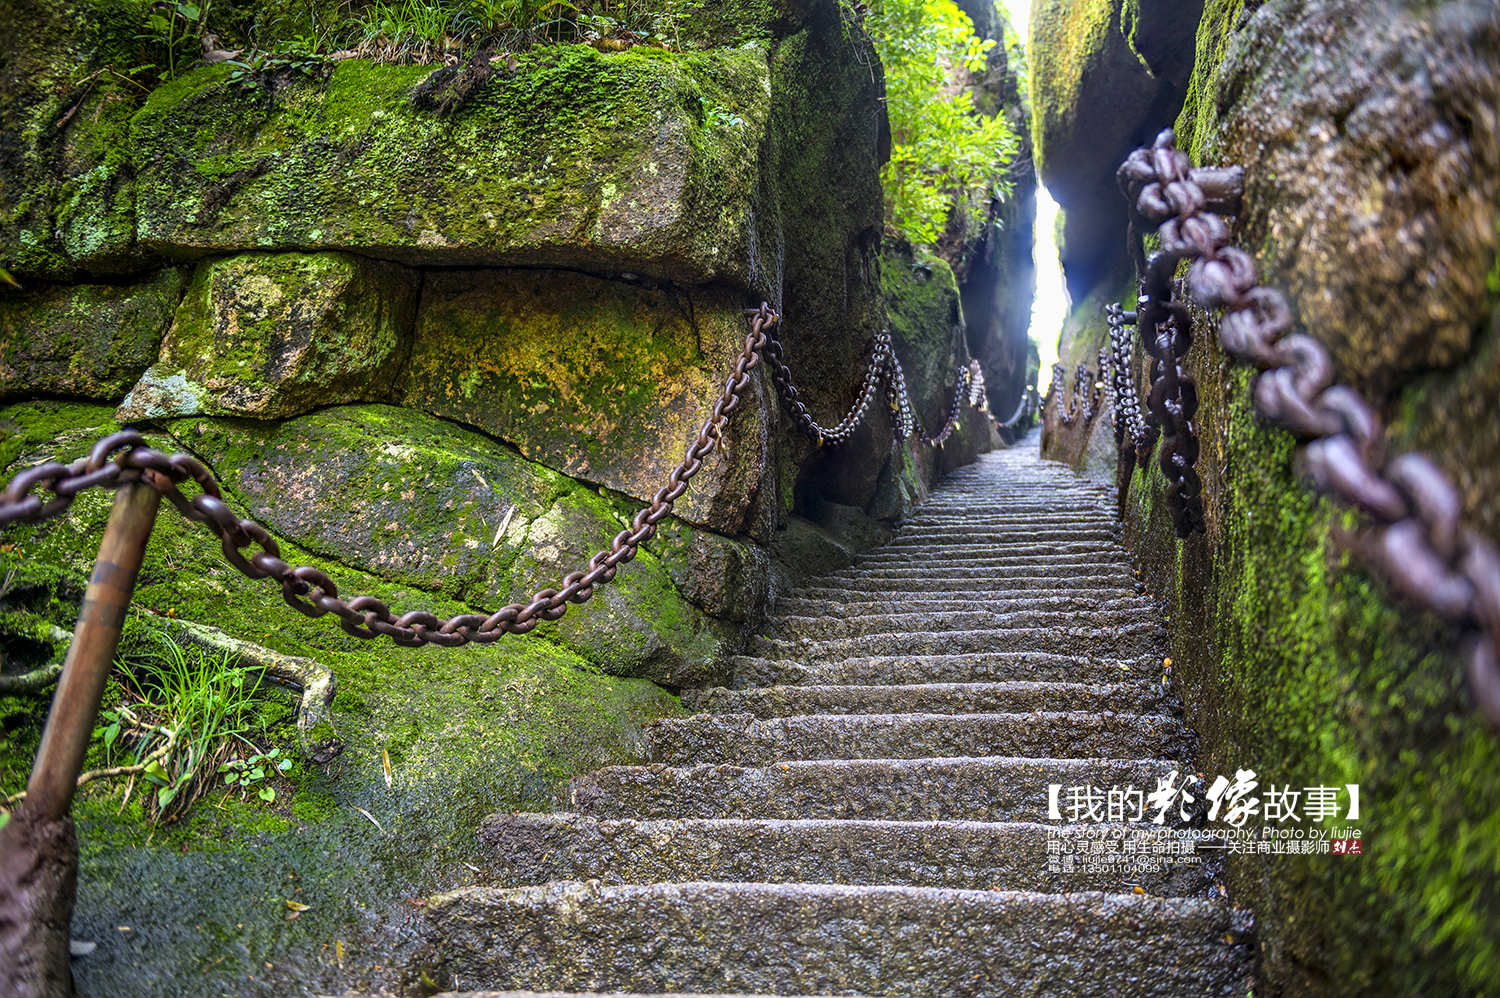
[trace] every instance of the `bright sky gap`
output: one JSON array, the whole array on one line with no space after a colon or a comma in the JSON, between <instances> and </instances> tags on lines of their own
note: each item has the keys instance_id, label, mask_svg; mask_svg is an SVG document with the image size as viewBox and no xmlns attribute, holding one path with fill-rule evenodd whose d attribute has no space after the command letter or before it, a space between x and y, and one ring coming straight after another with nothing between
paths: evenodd
<instances>
[{"instance_id":1,"label":"bright sky gap","mask_svg":"<svg viewBox=\"0 0 1500 998\"><path fill-rule=\"evenodd\" d=\"M1038 386L1044 389L1050 377L1050 367L1057 359L1058 341L1068 306L1054 235L1058 206L1044 187L1038 182L1034 251L1037 285L1029 334L1038 343L1041 362ZM1029 48L1029 13L1031 0L1001 0L1009 12L1013 26L1026 40Z\"/></svg>"}]
</instances>

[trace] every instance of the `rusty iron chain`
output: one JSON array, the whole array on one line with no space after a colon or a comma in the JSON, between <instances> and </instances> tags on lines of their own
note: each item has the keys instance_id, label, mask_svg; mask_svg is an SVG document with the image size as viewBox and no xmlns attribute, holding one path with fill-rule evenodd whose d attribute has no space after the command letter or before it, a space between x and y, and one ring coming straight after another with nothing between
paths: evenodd
<instances>
[{"instance_id":1,"label":"rusty iron chain","mask_svg":"<svg viewBox=\"0 0 1500 998\"><path fill-rule=\"evenodd\" d=\"M1186 283L1203 308L1224 310L1218 330L1220 344L1231 356L1261 368L1252 396L1262 415L1310 440L1304 450L1307 466L1319 489L1367 513L1375 523L1353 546L1404 596L1439 615L1477 629L1466 643L1468 678L1476 699L1493 723L1500 726L1500 550L1485 536L1461 523L1464 503L1449 477L1428 456L1412 451L1386 460L1384 423L1369 403L1351 387L1333 384L1333 362L1325 346L1305 333L1293 332L1290 308L1280 292L1259 286L1251 255L1233 246L1222 215L1237 215L1242 181L1240 168L1192 169L1170 129L1161 132L1151 147L1135 150L1120 168L1117 175L1136 215L1159 232L1162 255L1193 261Z\"/></svg>"},{"instance_id":2,"label":"rusty iron chain","mask_svg":"<svg viewBox=\"0 0 1500 998\"><path fill-rule=\"evenodd\" d=\"M1021 399L1013 415L1005 421L996 421L996 426L1001 429L1013 428L1022 422L1031 418L1040 408L1040 398L1034 388L1028 385L1024 388Z\"/></svg>"},{"instance_id":3,"label":"rusty iron chain","mask_svg":"<svg viewBox=\"0 0 1500 998\"><path fill-rule=\"evenodd\" d=\"M1066 389L1066 369L1059 361L1053 365L1053 375L1049 396L1054 402L1055 413L1060 425L1068 426L1081 419L1085 423L1091 422L1098 413L1103 397L1103 389L1097 386L1093 373L1086 364L1080 363L1075 371L1072 396L1065 409L1064 400ZM1100 352L1100 373L1102 378L1104 351Z\"/></svg>"},{"instance_id":4,"label":"rusty iron chain","mask_svg":"<svg viewBox=\"0 0 1500 998\"><path fill-rule=\"evenodd\" d=\"M1116 440L1119 456L1118 479L1118 509L1122 520L1125 513L1129 484L1138 463L1142 466L1149 460L1157 439L1159 428L1148 424L1142 415L1132 368L1132 345L1124 327L1137 323L1137 313L1124 311L1119 303L1112 303L1106 308L1110 334L1110 345L1113 373L1109 382Z\"/></svg>"},{"instance_id":5,"label":"rusty iron chain","mask_svg":"<svg viewBox=\"0 0 1500 998\"><path fill-rule=\"evenodd\" d=\"M1083 417L1084 423L1091 423L1101 410L1105 395L1105 373L1108 362L1108 348L1101 348L1098 353L1097 362L1097 379L1091 370L1084 365L1080 365L1075 386L1075 393L1078 389L1079 380L1088 387Z\"/></svg>"},{"instance_id":6,"label":"rusty iron chain","mask_svg":"<svg viewBox=\"0 0 1500 998\"><path fill-rule=\"evenodd\" d=\"M953 406L943 428L936 434L927 434L910 403L905 377L888 331L876 334L873 352L857 399L846 416L834 427L824 427L816 421L793 382L778 336L768 333L765 355L772 379L790 409L799 428L815 441L817 446L847 442L867 416L881 381L885 381L889 401L899 437L906 440L914 435L928 445L942 447L955 429L966 401L969 407L988 412L982 373L976 360L959 370Z\"/></svg>"},{"instance_id":7,"label":"rusty iron chain","mask_svg":"<svg viewBox=\"0 0 1500 998\"><path fill-rule=\"evenodd\" d=\"M1141 279L1136 328L1146 353L1151 359L1147 423L1160 431L1159 465L1167 481L1166 498L1178 538L1204 532L1200 479L1195 468L1200 448L1193 419L1198 406L1196 382L1181 366L1192 345L1191 318L1185 305L1178 300L1174 278L1179 256L1162 248L1146 256L1142 236L1152 226L1140 217L1132 199L1128 243ZM1166 179L1174 183L1187 175L1188 166L1182 166L1179 174Z\"/></svg>"},{"instance_id":8,"label":"rusty iron chain","mask_svg":"<svg viewBox=\"0 0 1500 998\"><path fill-rule=\"evenodd\" d=\"M186 518L203 524L220 539L224 558L249 579L272 578L280 584L285 603L312 618L335 614L343 631L365 640L384 635L403 646L459 646L470 642L491 643L507 633L526 634L544 620L555 621L565 615L568 605L587 602L599 584L613 580L621 564L631 561L667 515L717 445L730 415L737 406L778 317L766 303L749 312L750 331L722 392L681 463L669 475L668 482L611 542L589 560L586 568L564 576L560 588L538 590L529 602L510 604L491 614L471 613L444 619L422 609L397 616L380 600L368 595L345 600L328 574L309 566L293 567L282 560L278 544L260 523L239 519L224 500L219 484L202 464L186 454L165 454L149 447L139 430L125 430L98 441L88 456L68 466L52 461L20 472L0 494L0 524L40 521L63 513L79 492L89 488L111 488L144 478L163 493ZM191 478L203 491L188 499L176 487ZM54 494L50 500L30 493L39 486ZM253 545L260 549L247 558L240 550Z\"/></svg>"},{"instance_id":9,"label":"rusty iron chain","mask_svg":"<svg viewBox=\"0 0 1500 998\"><path fill-rule=\"evenodd\" d=\"M1055 416L1060 425L1066 426L1071 424L1074 416L1065 408L1064 401L1066 390L1066 372L1064 366L1059 362L1055 362L1052 367L1052 376L1047 397L1053 405Z\"/></svg>"}]
</instances>

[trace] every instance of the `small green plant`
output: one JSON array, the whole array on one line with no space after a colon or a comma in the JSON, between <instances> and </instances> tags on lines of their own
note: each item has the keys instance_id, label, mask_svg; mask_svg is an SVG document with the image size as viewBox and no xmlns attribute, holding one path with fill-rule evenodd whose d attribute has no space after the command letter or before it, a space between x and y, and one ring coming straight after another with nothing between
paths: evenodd
<instances>
[{"instance_id":1,"label":"small green plant","mask_svg":"<svg viewBox=\"0 0 1500 998\"><path fill-rule=\"evenodd\" d=\"M986 115L975 108L964 80L985 70L987 53L994 43L976 38L969 18L950 0L876 0L865 22L885 69L887 111L892 133L891 157L882 171L888 225L918 249L936 244L956 212L964 212L976 193L1005 197L1010 192L1005 170L1018 145L1002 114Z\"/></svg>"},{"instance_id":2,"label":"small green plant","mask_svg":"<svg viewBox=\"0 0 1500 998\"><path fill-rule=\"evenodd\" d=\"M360 29L356 52L381 60L412 62L457 61L478 50L507 51L545 44L586 43L610 52L641 45L680 49L680 29L685 19L704 6L704 0L374 0L359 8L354 18Z\"/></svg>"},{"instance_id":3,"label":"small green plant","mask_svg":"<svg viewBox=\"0 0 1500 998\"><path fill-rule=\"evenodd\" d=\"M272 748L269 752L253 754L247 758L229 760L219 766L218 772L223 775L223 786L241 790L241 797L258 783L257 796L267 802L274 802L276 795L275 788L263 782L271 771L285 772L291 768L292 760L288 758L278 759L280 752L279 748Z\"/></svg>"},{"instance_id":4,"label":"small green plant","mask_svg":"<svg viewBox=\"0 0 1500 998\"><path fill-rule=\"evenodd\" d=\"M211 4L205 4L201 7L187 0L172 2L159 0L147 8L144 33L135 37L140 40L155 44L163 53L164 63L141 68L156 68L159 82L166 82L175 78L201 57L202 41Z\"/></svg>"},{"instance_id":5,"label":"small green plant","mask_svg":"<svg viewBox=\"0 0 1500 998\"><path fill-rule=\"evenodd\" d=\"M164 637L133 661L117 663L124 695L121 702L101 711L102 726L95 730L110 761L122 753L128 761L115 769L98 771L85 777L131 775L155 788L148 810L159 823L179 816L214 783L213 775L231 755L246 750L258 755L261 749L250 737L260 727L253 701L260 679L249 679L231 656L186 648Z\"/></svg>"},{"instance_id":6,"label":"small green plant","mask_svg":"<svg viewBox=\"0 0 1500 998\"><path fill-rule=\"evenodd\" d=\"M256 51L248 60L227 60L233 68L228 82L242 89L257 87L265 76L281 72L289 72L310 79L322 77L329 65L318 38L311 35L298 35L281 43L272 51Z\"/></svg>"}]
</instances>

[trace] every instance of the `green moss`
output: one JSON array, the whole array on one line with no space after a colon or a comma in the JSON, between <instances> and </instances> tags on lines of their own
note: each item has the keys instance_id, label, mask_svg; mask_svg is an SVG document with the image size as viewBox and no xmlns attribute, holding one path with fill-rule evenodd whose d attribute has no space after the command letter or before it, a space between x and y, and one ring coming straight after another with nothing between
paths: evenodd
<instances>
[{"instance_id":1,"label":"green moss","mask_svg":"<svg viewBox=\"0 0 1500 998\"><path fill-rule=\"evenodd\" d=\"M359 641L327 620L308 619L284 606L275 588L228 570L210 534L164 507L150 542L134 605L142 622L165 616L198 620L288 654L311 656L330 666L339 680L334 719L349 748L331 767L294 767L273 805L216 796L197 805L183 822L153 831L120 783L90 785L77 808L83 857L76 927L100 935L124 923L172 939L147 969L100 963L82 983L95 993L201 994L214 988L204 980L239 980L287 954L313 952L330 938L345 938L367 911L389 911L404 898L437 889L484 860L473 834L481 816L498 810L549 809L569 777L601 765L638 761L638 728L647 719L682 714L678 701L650 682L604 676L580 657L536 635L458 649L411 649ZM0 572L45 562L53 577L58 617L75 610L108 509L108 496L95 492L79 497L70 516L40 526L9 526L0 545ZM108 409L30 402L0 410L20 442L15 460L74 459L106 427ZM350 593L369 592L399 608L430 607L443 615L468 611L470 605L328 561L283 539L282 557L328 570ZM14 789L23 781L45 698L0 702L7 746L0 788ZM292 719L282 694L268 701L269 739L284 740ZM283 897L310 898L314 907L295 923L286 923ZM366 967L388 956L350 950L349 967ZM383 749L393 758L394 787L387 790L380 761ZM584 504L593 516L612 516L596 495ZM137 907L143 897L171 917L160 918ZM387 831L381 833L356 807L369 811ZM163 449L176 449L172 439L152 438Z\"/></svg>"},{"instance_id":2,"label":"green moss","mask_svg":"<svg viewBox=\"0 0 1500 998\"><path fill-rule=\"evenodd\" d=\"M1218 118L1218 73L1232 36L1232 29L1240 18L1245 6L1244 0L1206 0L1197 35L1197 58L1183 107L1176 124L1179 147L1201 157ZM1208 162L1199 158L1196 162Z\"/></svg>"},{"instance_id":3,"label":"green moss","mask_svg":"<svg viewBox=\"0 0 1500 998\"><path fill-rule=\"evenodd\" d=\"M621 267L698 283L720 271L743 268L745 208L767 112L764 54L749 50L671 53L644 47L606 56L585 45L524 53L517 74L499 73L451 117L422 113L411 102L414 85L434 71L429 67L374 66L356 59L339 61L329 83L299 81L270 93L230 86L217 66L195 71L155 93L131 123L139 175L137 205L142 236L174 253L198 254L211 247L377 247L434 262L485 261L600 265L601 258L619 260Z\"/></svg>"},{"instance_id":4,"label":"green moss","mask_svg":"<svg viewBox=\"0 0 1500 998\"><path fill-rule=\"evenodd\" d=\"M1079 104L1079 97L1084 80L1106 49L1106 40L1110 32L1116 29L1118 0L1083 0L1079 3L1060 0L1038 0L1030 10L1030 75L1031 125L1038 175L1051 176L1052 166L1044 161L1049 135L1070 133Z\"/></svg>"}]
</instances>

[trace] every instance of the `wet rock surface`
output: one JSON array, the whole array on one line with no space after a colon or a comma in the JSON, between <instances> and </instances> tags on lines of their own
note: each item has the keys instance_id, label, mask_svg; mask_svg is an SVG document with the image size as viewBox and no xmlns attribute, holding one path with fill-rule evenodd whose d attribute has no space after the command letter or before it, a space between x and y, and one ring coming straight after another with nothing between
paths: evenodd
<instances>
[{"instance_id":1,"label":"wet rock surface","mask_svg":"<svg viewBox=\"0 0 1500 998\"><path fill-rule=\"evenodd\" d=\"M1158 461L1132 477L1123 530L1149 591L1168 602L1175 677L1202 743L1203 766L1226 770L1258 759L1261 778L1294 785L1359 781L1364 795L1387 802L1361 826L1381 846L1362 866L1267 864L1255 857L1230 858L1225 880L1258 915L1263 951L1256 993L1349 996L1482 993L1500 974L1494 907L1497 846L1446 847L1495 813L1500 796L1494 729L1475 707L1457 629L1401 600L1343 541L1360 518L1312 494L1300 468L1302 440L1265 424L1254 406L1257 371L1230 359L1218 345L1218 315L1195 310L1185 372L1195 379L1206 534L1178 541L1170 523ZM1207 0L1183 108L1150 124L1172 127L1196 165L1240 164L1247 180L1243 209L1231 222L1231 241L1252 256L1259 282L1288 296L1293 328L1329 348L1332 381L1357 387L1386 421L1384 460L1412 448L1428 454L1451 478L1463 499L1463 523L1500 539L1500 362L1496 272L1500 23L1494 3L1314 0ZM1077 363L1090 365L1105 337L1104 305L1136 294L1133 266L1119 241L1112 270L1087 299L1077 299L1060 348L1070 382ZM1063 429L1049 411L1045 453L1103 479L1114 471L1109 415ZM1136 331L1133 367L1139 392L1148 390L1147 360ZM1425 775L1443 768L1466 775L1463 790ZM1113 178L1099 178L1098 197L1120 198ZM1169 35L1143 21L1137 39Z\"/></svg>"},{"instance_id":2,"label":"wet rock surface","mask_svg":"<svg viewBox=\"0 0 1500 998\"><path fill-rule=\"evenodd\" d=\"M430 970L449 986L618 992L1111 995L1234 994L1246 986L1253 940L1249 918L1220 901L1203 866L1168 866L1123 889L1118 878L1049 864L1049 841L1085 841L1096 827L1047 821L1049 785L1150 786L1192 752L1193 735L1173 713L1181 708L1159 680L1161 635L1155 624L1128 653L1110 642L1108 627L1078 631L1077 655L1039 652L1058 674L1037 682L1025 651L952 655L944 636L973 633L975 641L1037 643L1048 630L1008 628L1028 607L1071 601L1081 614L1146 618L1102 514L1098 492L1018 449L989 456L947 479L899 536L838 575L867 582L884 602L826 617L787 615L771 619L760 657L736 658L741 687L689 690L683 701L707 712L646 725L648 765L606 768L572 781L570 813L493 815L482 827L495 882L430 898L424 920ZM1039 542L1008 549L991 541L1018 532L1053 502L1083 513L1071 518L1104 534L1094 543L1073 538L1071 556L1098 558L1102 577L1058 572L1046 597L1011 591L1008 577L958 596L942 580L970 559L990 569L1014 559L1045 564ZM921 598L965 604L948 632L914 627L902 603ZM792 658L799 634L818 630L859 635L812 666ZM839 605L823 581L786 599L786 606ZM852 657L860 644L888 645L899 635L910 655ZM974 608L1010 599L1014 615ZM990 668L987 679L933 675ZM866 673L860 686L838 671Z\"/></svg>"},{"instance_id":3,"label":"wet rock surface","mask_svg":"<svg viewBox=\"0 0 1500 998\"><path fill-rule=\"evenodd\" d=\"M417 295L417 276L405 268L348 254L246 254L199 264L183 295L155 362L121 405L116 418L123 422L204 414L274 419L300 415L318 406L390 398L392 381L406 360Z\"/></svg>"},{"instance_id":4,"label":"wet rock surface","mask_svg":"<svg viewBox=\"0 0 1500 998\"><path fill-rule=\"evenodd\" d=\"M52 286L0 298L0 398L44 394L115 399L126 393L155 358L176 309L184 277L178 269L167 269L147 281L128 285Z\"/></svg>"}]
</instances>

